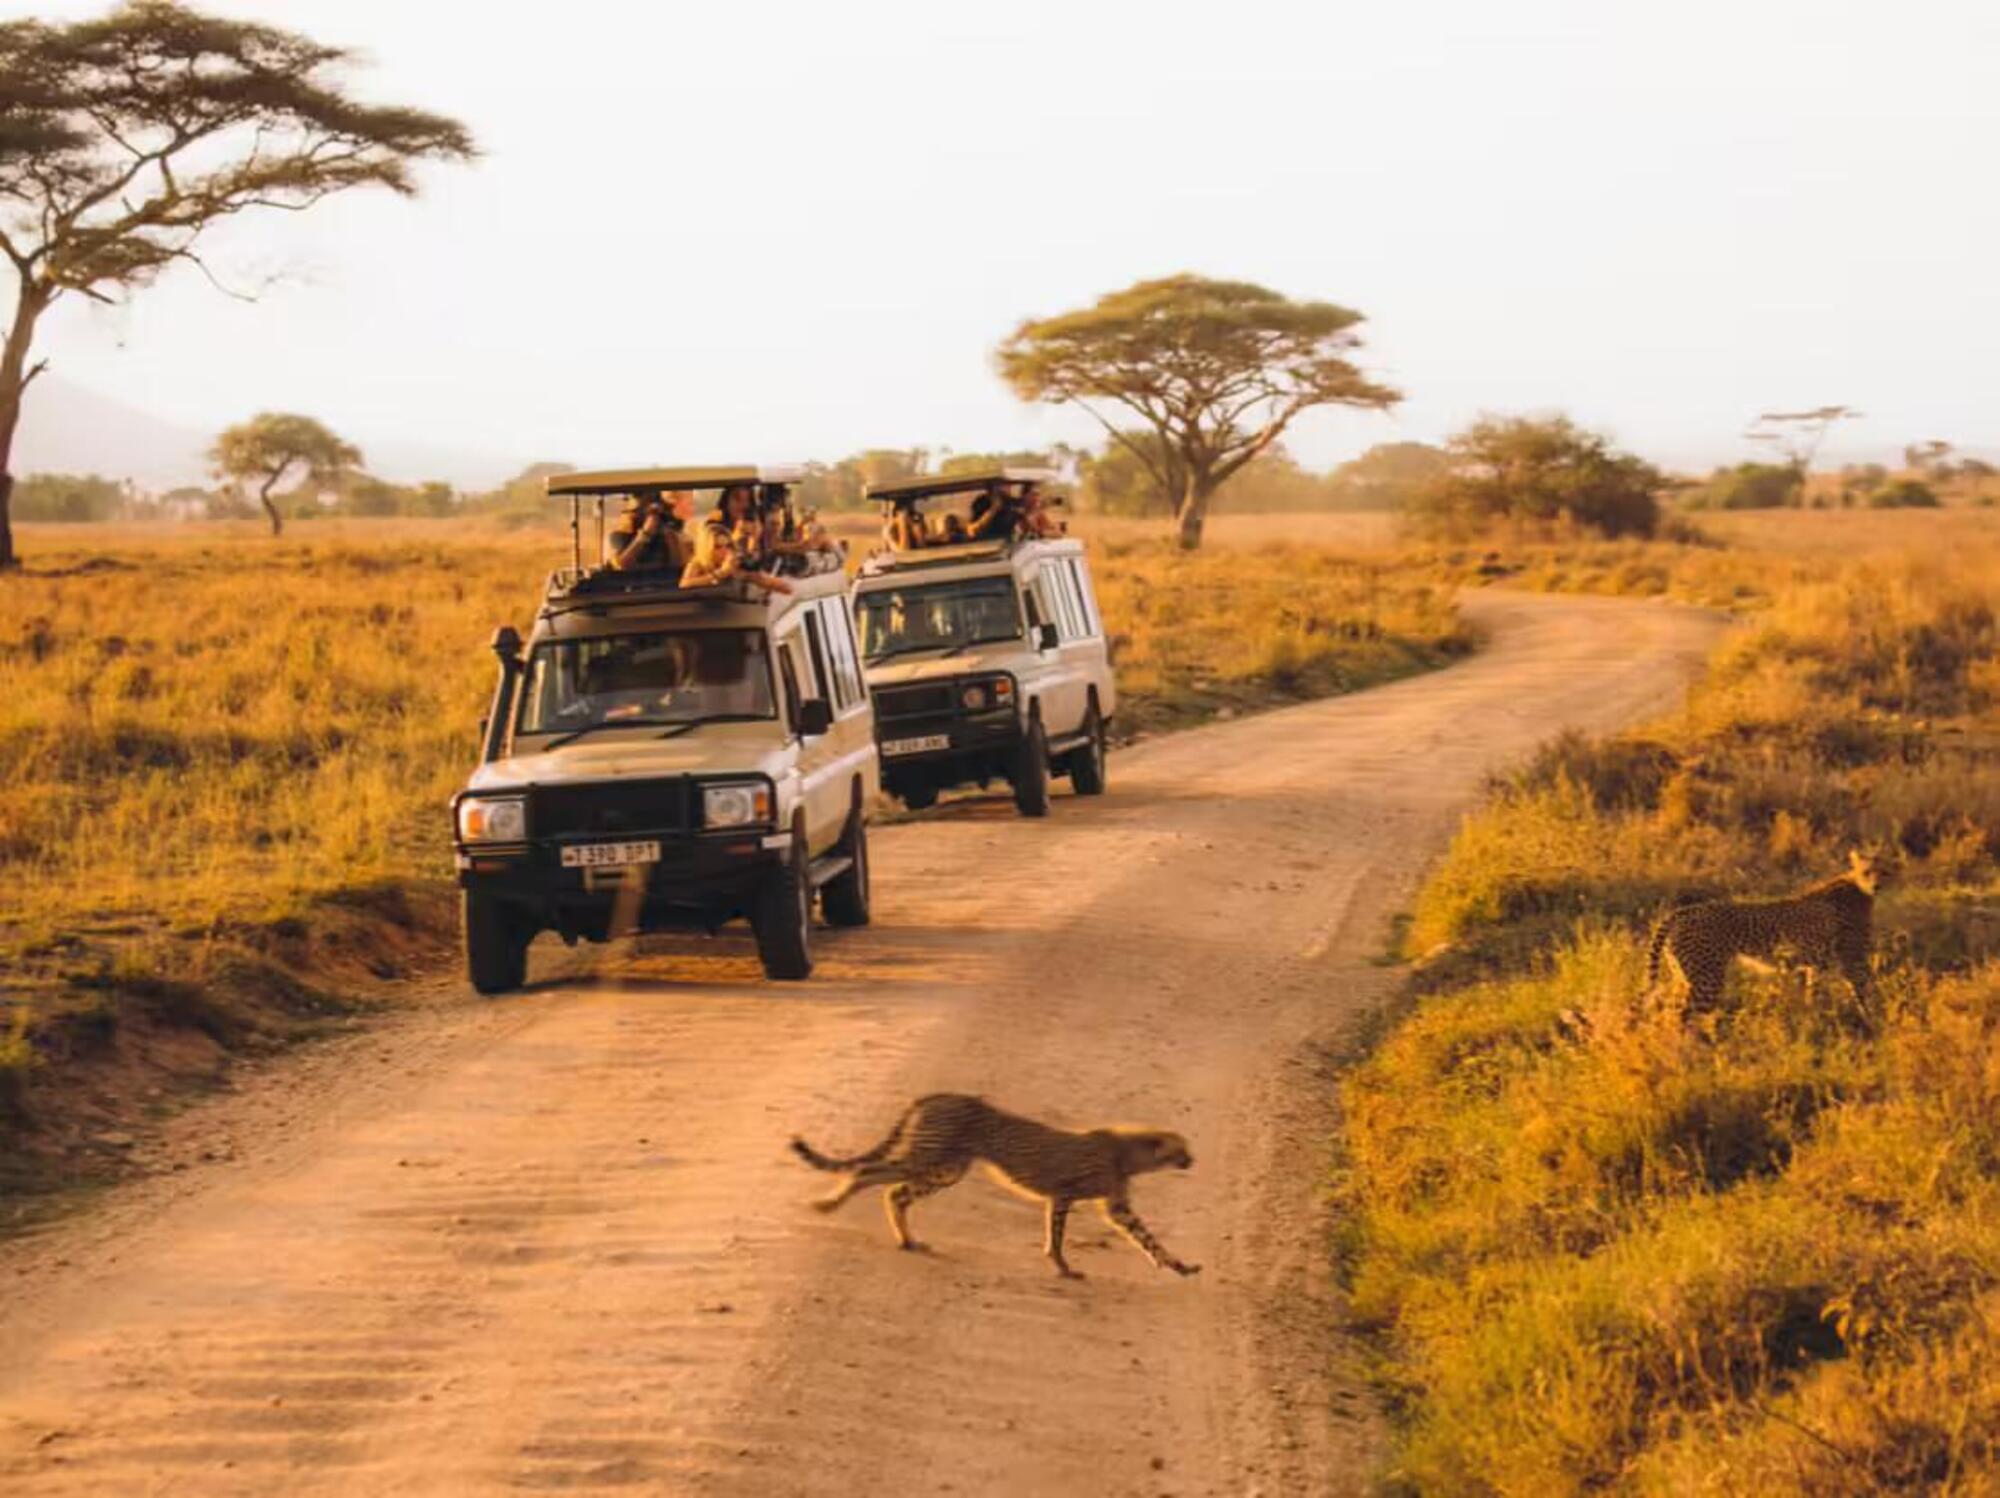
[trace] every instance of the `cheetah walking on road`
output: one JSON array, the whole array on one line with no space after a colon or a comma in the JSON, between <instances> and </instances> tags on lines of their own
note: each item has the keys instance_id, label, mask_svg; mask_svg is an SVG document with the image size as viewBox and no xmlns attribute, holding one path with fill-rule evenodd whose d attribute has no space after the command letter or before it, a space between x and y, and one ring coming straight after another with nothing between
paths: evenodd
<instances>
[{"instance_id":1,"label":"cheetah walking on road","mask_svg":"<svg viewBox=\"0 0 2000 1498\"><path fill-rule=\"evenodd\" d=\"M1720 1004L1728 968L1734 958L1771 958L1782 948L1791 949L1811 971L1809 992L1816 990L1820 974L1838 964L1859 1001L1866 1002L1872 993L1869 959L1872 946L1872 912L1881 869L1873 856L1851 851L1848 870L1792 896L1772 899L1704 902L1672 911L1654 930L1649 951L1648 988L1658 988L1663 956L1670 955L1689 985L1686 1013L1690 1019L1714 1012Z\"/></svg>"},{"instance_id":2,"label":"cheetah walking on road","mask_svg":"<svg viewBox=\"0 0 2000 1498\"><path fill-rule=\"evenodd\" d=\"M792 1150L816 1169L847 1173L837 1191L812 1205L830 1213L866 1187L883 1185L889 1222L901 1248L918 1249L908 1230L906 1211L913 1202L955 1184L975 1162L984 1162L1007 1184L1046 1203L1045 1253L1064 1278L1082 1278L1064 1259L1063 1240L1068 1213L1076 1202L1099 1201L1109 1221L1157 1266L1190 1276L1201 1267L1179 1261L1153 1236L1128 1203L1130 1177L1165 1168L1187 1169L1193 1163L1185 1140L1178 1133L1108 1127L1080 1133L1060 1130L1008 1113L974 1096L935 1093L913 1102L886 1138L862 1155L831 1159L795 1137Z\"/></svg>"}]
</instances>

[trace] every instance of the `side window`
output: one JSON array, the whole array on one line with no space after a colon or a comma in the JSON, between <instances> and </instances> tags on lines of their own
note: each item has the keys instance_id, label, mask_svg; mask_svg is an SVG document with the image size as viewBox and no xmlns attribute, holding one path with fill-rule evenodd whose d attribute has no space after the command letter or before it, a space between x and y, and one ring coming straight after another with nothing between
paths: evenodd
<instances>
[{"instance_id":1,"label":"side window","mask_svg":"<svg viewBox=\"0 0 2000 1498\"><path fill-rule=\"evenodd\" d=\"M1045 568L1042 576L1047 584L1059 623L1062 637L1065 641L1074 640L1083 633L1070 577L1061 564Z\"/></svg>"},{"instance_id":2,"label":"side window","mask_svg":"<svg viewBox=\"0 0 2000 1498\"><path fill-rule=\"evenodd\" d=\"M781 642L777 655L781 684L788 722L796 727L802 698L797 661L798 656L797 635L793 634Z\"/></svg>"},{"instance_id":3,"label":"side window","mask_svg":"<svg viewBox=\"0 0 2000 1498\"><path fill-rule=\"evenodd\" d=\"M1044 567L1037 575L1034 583L1042 621L1056 624L1060 636L1067 638L1069 629L1055 569L1051 567Z\"/></svg>"},{"instance_id":4,"label":"side window","mask_svg":"<svg viewBox=\"0 0 2000 1498\"><path fill-rule=\"evenodd\" d=\"M821 603L832 666L843 707L860 703L864 694L864 687L853 636L851 616L845 599L831 598Z\"/></svg>"},{"instance_id":5,"label":"side window","mask_svg":"<svg viewBox=\"0 0 2000 1498\"><path fill-rule=\"evenodd\" d=\"M1043 623L1048 622L1046 613L1043 609L1038 586L1032 585L1022 587L1022 599L1030 632L1036 631Z\"/></svg>"},{"instance_id":6,"label":"side window","mask_svg":"<svg viewBox=\"0 0 2000 1498\"><path fill-rule=\"evenodd\" d=\"M1083 635L1093 636L1101 632L1099 618L1087 576L1080 559L1072 559L1066 564L1075 593Z\"/></svg>"},{"instance_id":7,"label":"side window","mask_svg":"<svg viewBox=\"0 0 2000 1498\"><path fill-rule=\"evenodd\" d=\"M808 641L813 676L817 684L817 695L832 697L835 708L846 705L839 695L839 686L828 667L826 650L822 638L822 621L817 608L809 607L804 612L804 629Z\"/></svg>"}]
</instances>

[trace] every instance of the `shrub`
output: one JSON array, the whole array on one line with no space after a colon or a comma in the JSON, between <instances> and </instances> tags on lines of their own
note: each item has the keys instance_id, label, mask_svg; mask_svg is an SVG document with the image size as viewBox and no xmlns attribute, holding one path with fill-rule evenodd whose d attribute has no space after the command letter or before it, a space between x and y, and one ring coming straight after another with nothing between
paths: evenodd
<instances>
[{"instance_id":1,"label":"shrub","mask_svg":"<svg viewBox=\"0 0 2000 1498\"><path fill-rule=\"evenodd\" d=\"M1866 499L1867 507L1874 509L1920 508L1941 508L1941 502L1934 490L1922 481L1911 479L1904 479L1891 482L1870 492Z\"/></svg>"},{"instance_id":2,"label":"shrub","mask_svg":"<svg viewBox=\"0 0 2000 1498\"><path fill-rule=\"evenodd\" d=\"M1587 431L1565 417L1538 418L1488 416L1453 437L1447 445L1452 468L1417 491L1410 501L1410 519L1418 528L1446 534L1473 533L1499 523L1524 522L1535 525L1580 527L1610 537L1654 535L1662 518L1658 495L1669 485L1665 475L1635 456L1615 450L1603 435Z\"/></svg>"},{"instance_id":3,"label":"shrub","mask_svg":"<svg viewBox=\"0 0 2000 1498\"><path fill-rule=\"evenodd\" d=\"M1688 502L1690 508L1734 511L1776 508L1796 504L1802 488L1801 474L1789 465L1746 462L1731 468L1718 469L1708 483L1690 495Z\"/></svg>"}]
</instances>

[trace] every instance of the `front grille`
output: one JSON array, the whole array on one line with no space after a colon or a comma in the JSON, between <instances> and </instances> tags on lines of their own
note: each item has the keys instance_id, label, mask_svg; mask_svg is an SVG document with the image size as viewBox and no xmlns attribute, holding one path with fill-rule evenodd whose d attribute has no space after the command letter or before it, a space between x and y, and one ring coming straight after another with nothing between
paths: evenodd
<instances>
[{"instance_id":1,"label":"front grille","mask_svg":"<svg viewBox=\"0 0 2000 1498\"><path fill-rule=\"evenodd\" d=\"M684 832L693 830L696 806L694 780L685 776L534 787L529 794L528 821L532 837L553 838L633 833Z\"/></svg>"},{"instance_id":2,"label":"front grille","mask_svg":"<svg viewBox=\"0 0 2000 1498\"><path fill-rule=\"evenodd\" d=\"M953 710L955 703L954 689L950 682L885 688L873 693L876 715L881 718L902 718L947 713Z\"/></svg>"}]
</instances>

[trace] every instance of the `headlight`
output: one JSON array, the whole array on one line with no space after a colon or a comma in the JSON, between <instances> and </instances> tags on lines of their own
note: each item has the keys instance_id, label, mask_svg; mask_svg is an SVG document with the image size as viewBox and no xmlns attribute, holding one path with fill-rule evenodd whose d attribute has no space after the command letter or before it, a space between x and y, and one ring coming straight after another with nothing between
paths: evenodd
<instances>
[{"instance_id":1,"label":"headlight","mask_svg":"<svg viewBox=\"0 0 2000 1498\"><path fill-rule=\"evenodd\" d=\"M459 836L462 842L520 842L526 839L525 803L521 798L495 799L469 797L460 801L457 812Z\"/></svg>"},{"instance_id":2,"label":"headlight","mask_svg":"<svg viewBox=\"0 0 2000 1498\"><path fill-rule=\"evenodd\" d=\"M703 791L703 826L710 829L740 827L770 823L772 819L772 794L768 786L757 783L706 786Z\"/></svg>"},{"instance_id":3,"label":"headlight","mask_svg":"<svg viewBox=\"0 0 2000 1498\"><path fill-rule=\"evenodd\" d=\"M970 711L977 712L1011 705L1014 687L1011 677L1002 676L970 682L962 688L960 699L963 706Z\"/></svg>"}]
</instances>

